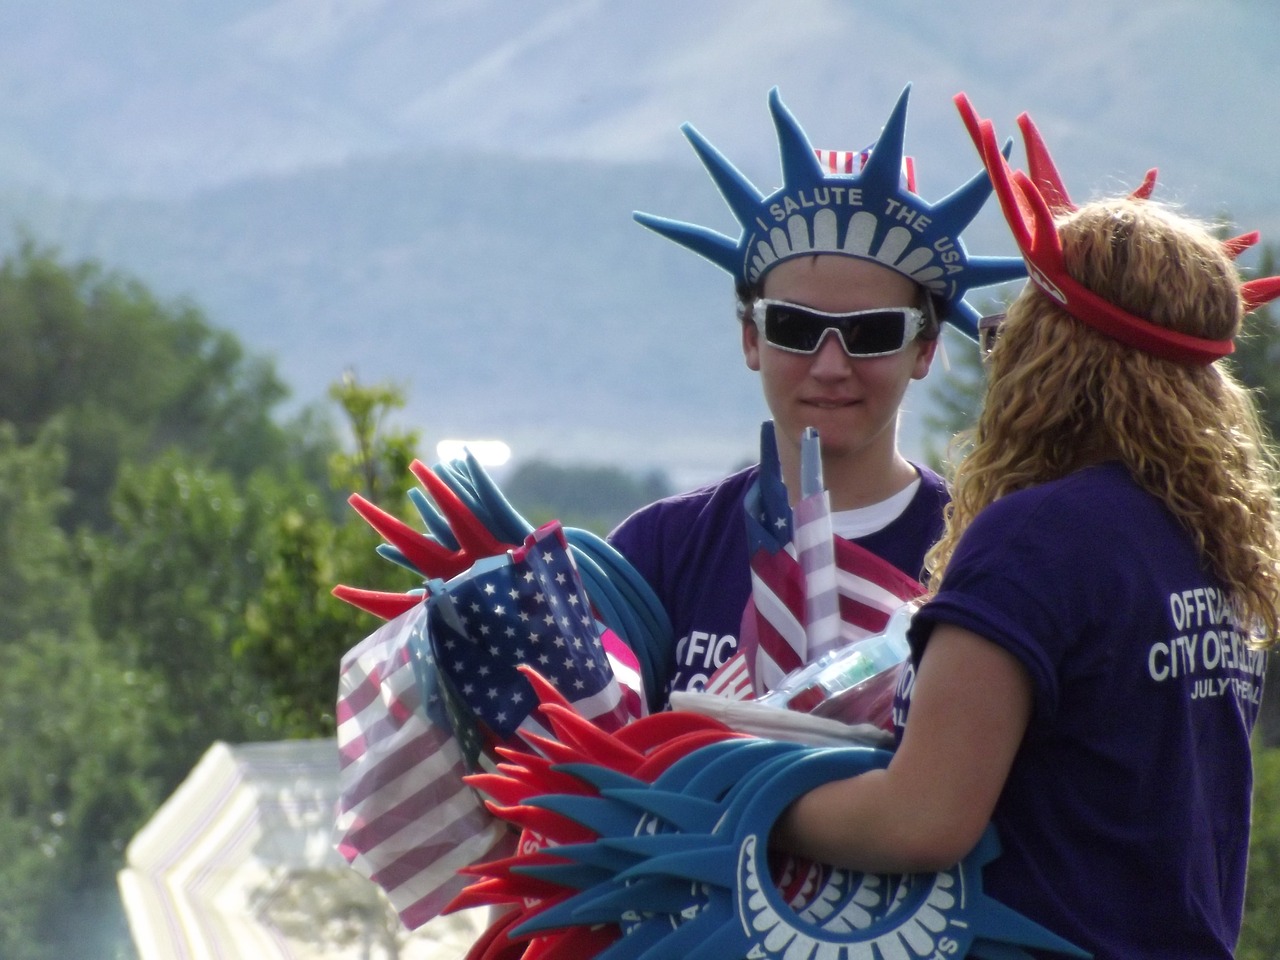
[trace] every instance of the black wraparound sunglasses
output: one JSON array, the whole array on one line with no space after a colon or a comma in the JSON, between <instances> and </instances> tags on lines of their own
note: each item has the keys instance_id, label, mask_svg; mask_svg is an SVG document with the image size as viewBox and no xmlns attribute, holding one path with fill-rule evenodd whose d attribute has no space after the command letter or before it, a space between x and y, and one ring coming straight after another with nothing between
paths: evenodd
<instances>
[{"instance_id":1,"label":"black wraparound sunglasses","mask_svg":"<svg viewBox=\"0 0 1280 960\"><path fill-rule=\"evenodd\" d=\"M829 313L780 300L760 299L754 302L752 317L767 343L779 349L798 354L812 355L817 352L829 332L835 332L846 354L853 358L879 357L900 352L920 333L925 323L925 314L918 308L905 306L876 308L843 313Z\"/></svg>"}]
</instances>

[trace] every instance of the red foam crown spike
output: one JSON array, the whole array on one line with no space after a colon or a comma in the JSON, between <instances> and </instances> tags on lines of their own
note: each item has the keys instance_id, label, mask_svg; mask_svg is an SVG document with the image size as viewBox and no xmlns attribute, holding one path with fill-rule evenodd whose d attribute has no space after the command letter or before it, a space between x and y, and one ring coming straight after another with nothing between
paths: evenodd
<instances>
[{"instance_id":1,"label":"red foam crown spike","mask_svg":"<svg viewBox=\"0 0 1280 960\"><path fill-rule=\"evenodd\" d=\"M1234 351L1232 340L1211 340L1167 329L1122 309L1075 281L1067 271L1054 217L1076 209L1038 129L1025 113L1017 119L1025 141L1029 172L1013 170L999 149L992 121L980 118L966 95L960 92L954 100L989 173L1002 210L1025 260L1031 281L1072 316L1109 337L1150 354L1176 362L1197 365L1208 364ZM1240 296L1247 312L1280 296L1280 276L1248 281L1240 285ZM1223 248L1233 258L1258 240L1256 232L1224 241ZM1151 169L1130 196L1138 201L1148 199L1156 183L1156 171Z\"/></svg>"}]
</instances>

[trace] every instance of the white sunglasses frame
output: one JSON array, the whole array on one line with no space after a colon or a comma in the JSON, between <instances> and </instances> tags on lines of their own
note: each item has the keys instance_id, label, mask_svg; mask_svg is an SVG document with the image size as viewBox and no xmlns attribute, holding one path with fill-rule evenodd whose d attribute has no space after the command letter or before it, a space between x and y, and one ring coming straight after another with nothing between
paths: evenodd
<instances>
[{"instance_id":1,"label":"white sunglasses frame","mask_svg":"<svg viewBox=\"0 0 1280 960\"><path fill-rule=\"evenodd\" d=\"M834 313L819 310L789 301L765 298L754 300L751 313L753 321L762 339L772 348L796 355L813 356L820 351L827 337L834 332L843 352L851 359L862 359L889 356L902 352L916 339L925 326L927 318L925 312L914 306L886 306L846 312ZM826 327L820 335L813 349L807 350L777 344L769 340L765 332L766 313L771 306L784 307L812 316L834 320L849 320L865 315L893 312L901 313L905 318L903 343L892 350L871 353L850 353L838 327L833 324Z\"/></svg>"}]
</instances>

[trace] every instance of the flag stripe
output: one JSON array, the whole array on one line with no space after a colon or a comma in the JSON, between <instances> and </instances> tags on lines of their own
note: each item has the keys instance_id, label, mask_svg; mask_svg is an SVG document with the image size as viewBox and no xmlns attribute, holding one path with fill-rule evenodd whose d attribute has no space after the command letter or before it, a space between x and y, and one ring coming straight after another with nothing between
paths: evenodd
<instances>
[{"instance_id":1,"label":"flag stripe","mask_svg":"<svg viewBox=\"0 0 1280 960\"><path fill-rule=\"evenodd\" d=\"M750 672L745 651L740 649L712 674L704 688L704 692L726 697L730 699L748 699L752 697Z\"/></svg>"},{"instance_id":2,"label":"flag stripe","mask_svg":"<svg viewBox=\"0 0 1280 960\"><path fill-rule=\"evenodd\" d=\"M409 638L425 619L425 608L419 606L383 626L344 657L339 683L338 732L342 790L336 823L339 850L357 871L370 878L395 877L395 889L384 888L402 920L413 910L415 927L434 916L464 886L455 869L486 853L497 842L494 821L463 781L462 753L449 731L434 724L420 711L421 696L411 662ZM423 852L417 860L404 858L414 850Z\"/></svg>"},{"instance_id":3,"label":"flag stripe","mask_svg":"<svg viewBox=\"0 0 1280 960\"><path fill-rule=\"evenodd\" d=\"M356 727L349 726L344 730L340 728L339 745L340 765L344 767L361 759L372 749L390 737L394 737L412 717L412 707L403 699L407 692L402 690L396 698L372 705L355 718ZM406 676L388 678L387 684L388 690L395 693L395 687L415 682L411 670L404 670Z\"/></svg>"},{"instance_id":4,"label":"flag stripe","mask_svg":"<svg viewBox=\"0 0 1280 960\"><path fill-rule=\"evenodd\" d=\"M889 614L878 608L862 602L855 598L841 595L840 615L842 623L842 634L846 641L872 635L883 630L889 619Z\"/></svg>"},{"instance_id":5,"label":"flag stripe","mask_svg":"<svg viewBox=\"0 0 1280 960\"><path fill-rule=\"evenodd\" d=\"M859 589L864 595L871 596L879 595L884 606L888 607L919 596L924 593L923 585L878 556L852 542L838 538L835 542L838 567L847 574L861 579L865 584Z\"/></svg>"},{"instance_id":6,"label":"flag stripe","mask_svg":"<svg viewBox=\"0 0 1280 960\"><path fill-rule=\"evenodd\" d=\"M389 798L396 789L396 785L406 774L438 776L446 773L462 755L455 758L448 752L449 738L448 732L416 723L412 730L407 730L389 748L380 749L378 757L370 757L358 780L342 793L343 806L368 819L369 814L364 806L371 797ZM390 799L388 805L399 801Z\"/></svg>"},{"instance_id":7,"label":"flag stripe","mask_svg":"<svg viewBox=\"0 0 1280 960\"><path fill-rule=\"evenodd\" d=\"M514 852L514 835L503 825L499 824L492 822L484 831L461 841L451 853L445 853L444 865L453 868L448 879L439 885L434 885L426 879L432 875L428 870L423 870L412 880L389 892L388 896L406 928L416 929L439 915L452 899L467 886L471 878L458 874L457 870L475 863L504 857Z\"/></svg>"},{"instance_id":8,"label":"flag stripe","mask_svg":"<svg viewBox=\"0 0 1280 960\"><path fill-rule=\"evenodd\" d=\"M806 592L805 615L806 647L802 661L810 662L837 648L842 640L834 535L830 514L830 500L826 491L820 488L801 499L794 508L795 531L794 542L798 562L803 572Z\"/></svg>"},{"instance_id":9,"label":"flag stripe","mask_svg":"<svg viewBox=\"0 0 1280 960\"><path fill-rule=\"evenodd\" d=\"M786 671L794 669L802 663L805 643L802 611L787 605L779 594L763 587L755 596L757 613L761 616L758 640L760 650L772 661ZM753 575L753 585L758 581Z\"/></svg>"}]
</instances>

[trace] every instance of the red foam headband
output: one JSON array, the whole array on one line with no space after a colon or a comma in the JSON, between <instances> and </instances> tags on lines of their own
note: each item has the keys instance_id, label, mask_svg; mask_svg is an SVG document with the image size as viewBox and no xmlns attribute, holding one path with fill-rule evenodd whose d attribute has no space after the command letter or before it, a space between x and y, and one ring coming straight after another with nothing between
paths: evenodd
<instances>
[{"instance_id":1,"label":"red foam headband","mask_svg":"<svg viewBox=\"0 0 1280 960\"><path fill-rule=\"evenodd\" d=\"M998 147L992 121L980 119L965 93L953 98L989 173L1000 205L1025 261L1032 281L1072 316L1109 337L1157 357L1188 364L1206 365L1234 351L1232 340L1209 340L1162 327L1122 309L1082 285L1069 276L1053 215L1076 210L1041 136L1026 113L1017 119L1024 138L1030 174L1012 169ZM1241 284L1240 294L1247 311L1280 296L1280 277L1268 277ZM1255 232L1223 242L1224 249L1233 257L1259 239ZM1146 200L1155 185L1156 170L1150 170L1131 197Z\"/></svg>"}]
</instances>

